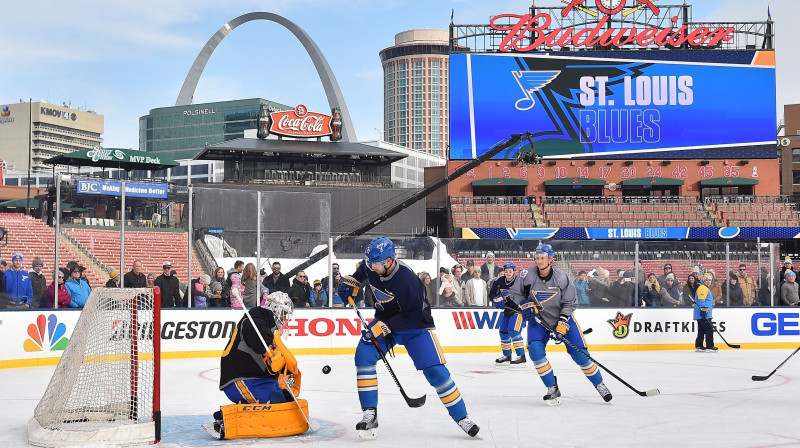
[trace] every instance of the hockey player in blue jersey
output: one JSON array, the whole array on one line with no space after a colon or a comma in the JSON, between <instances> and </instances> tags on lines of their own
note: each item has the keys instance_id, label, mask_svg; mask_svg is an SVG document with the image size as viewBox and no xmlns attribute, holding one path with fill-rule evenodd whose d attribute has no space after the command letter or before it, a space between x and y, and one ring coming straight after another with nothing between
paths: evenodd
<instances>
[{"instance_id":1,"label":"hockey player in blue jersey","mask_svg":"<svg viewBox=\"0 0 800 448\"><path fill-rule=\"evenodd\" d=\"M378 237L370 243L365 252L366 259L358 264L355 272L342 280L338 290L339 295L344 298L352 296L354 291L353 286L368 281L375 298L375 318L370 324L371 332L364 329L355 354L358 392L364 418L355 426L362 440L376 438L378 423L377 417L378 389L376 366L380 356L371 338L375 336L384 353L397 344L404 345L417 370L421 370L429 383L434 388L451 417L469 436L476 437L480 427L469 419L463 399L448 370L444 365L445 360L434 331L435 327L424 285L409 267L397 259L393 242L385 237Z\"/></svg>"},{"instance_id":2,"label":"hockey player in blue jersey","mask_svg":"<svg viewBox=\"0 0 800 448\"><path fill-rule=\"evenodd\" d=\"M506 262L503 267L503 275L494 280L489 292L489 296L497 308L504 310L500 320L499 334L501 342L502 356L495 360L497 366L509 363L514 366L524 366L526 362L525 350L523 338L521 333L524 323L521 313L517 312L512 308L506 308L506 296L503 295L504 292L510 290L517 279L516 272L516 265L512 262ZM512 360L512 347L518 358Z\"/></svg>"},{"instance_id":3,"label":"hockey player in blue jersey","mask_svg":"<svg viewBox=\"0 0 800 448\"><path fill-rule=\"evenodd\" d=\"M547 389L547 393L543 398L549 406L561 405L559 388L551 366L546 357L546 345L551 337L558 342L566 339L588 353L583 335L577 323L572 315L578 305L576 289L569 277L561 270L551 265L555 254L550 244L540 244L535 251L535 266L528 269L526 274L515 282L510 291L508 305L519 310L528 322L528 333L527 338L529 353L537 372ZM583 353L566 344L567 351L606 402L612 400L612 395L603 382L601 373L597 365ZM548 331L543 322L554 332Z\"/></svg>"}]
</instances>

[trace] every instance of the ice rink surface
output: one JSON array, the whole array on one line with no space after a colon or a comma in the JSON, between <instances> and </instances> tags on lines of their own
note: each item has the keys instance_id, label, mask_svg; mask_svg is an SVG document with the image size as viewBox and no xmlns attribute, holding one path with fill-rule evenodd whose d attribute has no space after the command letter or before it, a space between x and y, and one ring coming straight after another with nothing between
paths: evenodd
<instances>
[{"instance_id":1,"label":"ice rink surface","mask_svg":"<svg viewBox=\"0 0 800 448\"><path fill-rule=\"evenodd\" d=\"M422 408L408 408L381 361L378 366L380 395L378 440L359 441L354 427L361 414L357 397L352 356L297 356L303 373L301 397L308 399L311 418L321 424L318 431L288 438L221 441L210 438L199 426L212 420L211 413L228 401L218 389L218 358L162 361L163 447L228 446L294 446L431 447L685 447L715 446L732 447L779 447L800 446L800 425L797 412L800 399L800 356L794 357L766 382L753 382L751 375L766 375L790 354L791 350L741 350L721 350L716 354L688 351L593 352L595 358L639 390L660 389L660 396L641 397L604 372L604 378L615 398L609 403L604 402L565 351L548 354L563 394L561 407L546 407L541 398L546 390L531 366L497 368L493 361L500 353L447 354L447 365L464 398L471 418L481 427L479 440L469 438L452 420L421 372L415 371L406 353L389 359L409 397L427 394L427 402ZM1 447L27 447L26 427L55 367L0 370L2 414L7 425L0 435ZM331 374L322 374L323 365L331 365Z\"/></svg>"}]
</instances>

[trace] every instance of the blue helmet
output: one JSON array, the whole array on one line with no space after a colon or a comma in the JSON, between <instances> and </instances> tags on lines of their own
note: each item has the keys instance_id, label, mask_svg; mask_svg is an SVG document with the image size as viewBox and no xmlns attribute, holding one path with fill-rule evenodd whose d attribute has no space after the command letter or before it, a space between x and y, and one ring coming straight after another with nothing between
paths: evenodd
<instances>
[{"instance_id":1,"label":"blue helmet","mask_svg":"<svg viewBox=\"0 0 800 448\"><path fill-rule=\"evenodd\" d=\"M385 236L381 236L372 240L365 251L366 260L370 263L374 263L381 262L389 258L395 259L395 248L393 242Z\"/></svg>"},{"instance_id":2,"label":"blue helmet","mask_svg":"<svg viewBox=\"0 0 800 448\"><path fill-rule=\"evenodd\" d=\"M503 269L509 269L516 270L516 266L515 265L512 261L509 261L504 264Z\"/></svg>"},{"instance_id":3,"label":"blue helmet","mask_svg":"<svg viewBox=\"0 0 800 448\"><path fill-rule=\"evenodd\" d=\"M554 251L551 245L547 244L540 244L536 247L535 251L535 255L546 254L550 257L554 257Z\"/></svg>"}]
</instances>

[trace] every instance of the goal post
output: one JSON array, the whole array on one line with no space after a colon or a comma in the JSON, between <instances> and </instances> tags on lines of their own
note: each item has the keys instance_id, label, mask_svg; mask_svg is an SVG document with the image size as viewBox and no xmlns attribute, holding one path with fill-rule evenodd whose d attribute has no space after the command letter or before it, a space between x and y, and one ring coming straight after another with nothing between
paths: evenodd
<instances>
[{"instance_id":1,"label":"goal post","mask_svg":"<svg viewBox=\"0 0 800 448\"><path fill-rule=\"evenodd\" d=\"M160 289L156 288L98 288L93 290L82 311L74 330L41 400L28 424L28 442L34 446L57 447L90 444L126 445L154 443L160 441Z\"/></svg>"}]
</instances>

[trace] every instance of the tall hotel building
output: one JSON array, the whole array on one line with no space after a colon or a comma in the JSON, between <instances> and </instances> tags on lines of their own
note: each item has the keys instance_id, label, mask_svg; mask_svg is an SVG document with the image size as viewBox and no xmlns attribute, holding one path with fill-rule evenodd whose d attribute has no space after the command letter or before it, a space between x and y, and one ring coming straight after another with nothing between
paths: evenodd
<instances>
[{"instance_id":1,"label":"tall hotel building","mask_svg":"<svg viewBox=\"0 0 800 448\"><path fill-rule=\"evenodd\" d=\"M380 53L384 75L384 141L434 155L446 157L449 144L449 55L448 30L420 29L401 32L395 36L395 45L384 49Z\"/></svg>"},{"instance_id":2,"label":"tall hotel building","mask_svg":"<svg viewBox=\"0 0 800 448\"><path fill-rule=\"evenodd\" d=\"M51 172L52 166L43 164L46 159L80 150L86 150L102 144L102 135L104 131L104 116L94 112L75 109L65 106L59 106L41 101L37 102L23 102L0 105L0 155L9 169L13 166L16 172L27 172L30 163L31 172Z\"/></svg>"}]
</instances>

